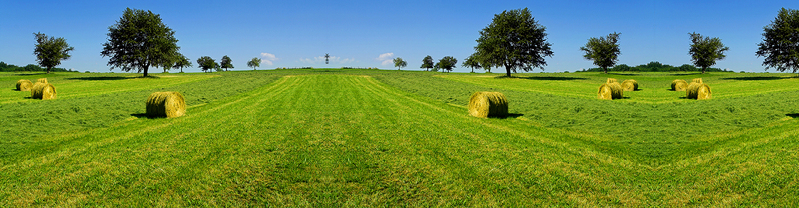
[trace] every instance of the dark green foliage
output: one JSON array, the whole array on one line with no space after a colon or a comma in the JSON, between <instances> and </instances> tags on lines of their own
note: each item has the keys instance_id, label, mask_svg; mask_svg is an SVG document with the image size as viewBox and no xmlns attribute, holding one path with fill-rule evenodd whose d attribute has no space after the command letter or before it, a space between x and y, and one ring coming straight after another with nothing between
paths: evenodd
<instances>
[{"instance_id":1,"label":"dark green foliage","mask_svg":"<svg viewBox=\"0 0 799 208\"><path fill-rule=\"evenodd\" d=\"M259 58L255 57L254 58L249 61L248 61L247 65L249 66L247 67L252 67L254 71L255 69L256 71L256 68L260 66L260 62L263 61Z\"/></svg>"},{"instance_id":2,"label":"dark green foliage","mask_svg":"<svg viewBox=\"0 0 799 208\"><path fill-rule=\"evenodd\" d=\"M434 61L432 57L428 55L423 59L423 63L420 67L420 68L424 68L428 70L431 70L429 69L434 68Z\"/></svg>"},{"instance_id":3,"label":"dark green foliage","mask_svg":"<svg viewBox=\"0 0 799 208\"><path fill-rule=\"evenodd\" d=\"M165 63L161 66L164 70L165 74L169 69L180 69L183 73L182 69L187 67L191 67L193 65L192 64L188 58L179 53L176 53Z\"/></svg>"},{"instance_id":4,"label":"dark green foliage","mask_svg":"<svg viewBox=\"0 0 799 208\"><path fill-rule=\"evenodd\" d=\"M546 39L545 27L539 24L533 17L528 8L504 11L500 14L495 15L490 25L480 31L480 37L476 40L478 44L475 48L480 57L482 67L505 67L507 76L510 77L512 72L517 72L517 70L529 71L533 68L542 68L547 65L544 57L551 57L553 53L550 48L551 44Z\"/></svg>"},{"instance_id":5,"label":"dark green foliage","mask_svg":"<svg viewBox=\"0 0 799 208\"><path fill-rule=\"evenodd\" d=\"M779 71L792 70L795 74L799 68L799 10L781 8L775 20L764 28L763 41L758 44L759 48L755 55L765 57L763 64L767 69L774 68Z\"/></svg>"},{"instance_id":6,"label":"dark green foliage","mask_svg":"<svg viewBox=\"0 0 799 208\"><path fill-rule=\"evenodd\" d=\"M219 68L219 64L215 62L215 60L208 56L203 56L199 58L198 57L197 62L199 67L205 72L209 71L212 69L217 69Z\"/></svg>"},{"instance_id":7,"label":"dark green foliage","mask_svg":"<svg viewBox=\"0 0 799 208\"><path fill-rule=\"evenodd\" d=\"M226 72L228 68L234 68L234 66L232 64L232 60L226 54L220 61L220 67L218 68L224 68Z\"/></svg>"},{"instance_id":8,"label":"dark green foliage","mask_svg":"<svg viewBox=\"0 0 799 208\"><path fill-rule=\"evenodd\" d=\"M623 64L617 65L608 71L625 72L700 72L701 69L689 64L684 64L678 67L672 66L654 61L647 64L644 64L633 67ZM591 68L584 71L586 72L602 72L605 70L601 68ZM707 68L706 71L711 72L721 72L725 70L717 68Z\"/></svg>"},{"instance_id":9,"label":"dark green foliage","mask_svg":"<svg viewBox=\"0 0 799 208\"><path fill-rule=\"evenodd\" d=\"M472 69L471 73L474 73L474 70L475 68L480 69L482 68L475 54L473 54L466 58L462 64L463 67L468 67Z\"/></svg>"},{"instance_id":10,"label":"dark green foliage","mask_svg":"<svg viewBox=\"0 0 799 208\"><path fill-rule=\"evenodd\" d=\"M695 33L689 33L692 43L690 46L689 55L691 55L694 65L701 68L703 73L705 73L705 69L715 64L717 60L722 60L726 57L724 54L725 51L729 50L729 48L723 45L720 39L716 37L712 38L708 37L703 37L702 35Z\"/></svg>"},{"instance_id":11,"label":"dark green foliage","mask_svg":"<svg viewBox=\"0 0 799 208\"><path fill-rule=\"evenodd\" d=\"M620 54L620 50L618 42L618 38L620 34L614 32L606 37L594 38L590 38L588 42L585 46L580 48L581 50L585 52L584 58L589 60L593 60L594 65L601 67L606 74L608 67L614 66L617 61Z\"/></svg>"},{"instance_id":12,"label":"dark green foliage","mask_svg":"<svg viewBox=\"0 0 799 208\"><path fill-rule=\"evenodd\" d=\"M397 69L400 70L401 70L402 67L406 67L407 66L407 62L402 59L403 58L398 57L394 59L393 58L394 66L399 68Z\"/></svg>"},{"instance_id":13,"label":"dark green foliage","mask_svg":"<svg viewBox=\"0 0 799 208\"><path fill-rule=\"evenodd\" d=\"M0 72L19 72L23 71L34 72L41 72L46 71L46 69L39 66L33 64L29 64L23 67L15 66L17 65L8 64L4 62L0 62ZM52 73L53 72L73 72L71 69L69 70L62 68L51 68ZM76 72L78 71L73 71Z\"/></svg>"},{"instance_id":14,"label":"dark green foliage","mask_svg":"<svg viewBox=\"0 0 799 208\"><path fill-rule=\"evenodd\" d=\"M436 63L435 68L445 70L449 72L449 71L453 71L451 70L456 67L457 61L458 60L451 56L446 56L440 60L438 61L440 62Z\"/></svg>"},{"instance_id":15,"label":"dark green foliage","mask_svg":"<svg viewBox=\"0 0 799 208\"><path fill-rule=\"evenodd\" d=\"M139 72L144 72L143 76L147 77L149 67L162 67L168 63L174 63L175 59L175 55L179 49L177 45L178 40L174 36L175 32L165 25L161 20L160 16L149 11L127 8L124 12L122 17L113 25L109 27L108 41L103 44L104 48L100 55L110 57L108 64L112 69L119 68L125 72L135 69Z\"/></svg>"},{"instance_id":16,"label":"dark green foliage","mask_svg":"<svg viewBox=\"0 0 799 208\"><path fill-rule=\"evenodd\" d=\"M47 73L50 73L51 69L56 66L60 65L62 60L67 60L71 57L69 52L75 49L68 45L65 39L62 37L57 38L53 37L49 37L42 33L34 33L37 43L35 46L34 55L36 55L37 61L39 65L44 67L47 69Z\"/></svg>"}]
</instances>

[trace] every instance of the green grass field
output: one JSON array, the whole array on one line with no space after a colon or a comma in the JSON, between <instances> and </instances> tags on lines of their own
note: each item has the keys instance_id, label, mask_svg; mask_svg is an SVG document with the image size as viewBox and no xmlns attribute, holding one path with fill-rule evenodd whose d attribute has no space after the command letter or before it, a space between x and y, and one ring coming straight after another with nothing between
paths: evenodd
<instances>
[{"instance_id":1,"label":"green grass field","mask_svg":"<svg viewBox=\"0 0 799 208\"><path fill-rule=\"evenodd\" d=\"M314 70L279 70L191 74L165 74L158 78L138 78L130 74L80 74L76 73L34 74L0 73L0 118L0 206L172 206L292 206L301 207L492 206L515 207L561 206L617 207L660 206L799 206L799 119L799 78L791 74L714 73L702 74L644 73L621 74L579 73L543 73L519 74L514 78L503 78L498 74L469 74L395 71L318 69ZM510 117L482 119L467 116L468 96L477 91L500 91L510 100ZM187 116L169 119L144 117L146 96L155 91L179 91L187 98ZM29 100L30 92L13 91L15 80L47 77L58 89L58 100ZM713 100L684 100L685 93L668 90L673 79L689 80L700 77L713 88ZM625 99L609 101L596 99L596 91L607 78L638 80L640 90L624 93Z\"/></svg>"}]
</instances>

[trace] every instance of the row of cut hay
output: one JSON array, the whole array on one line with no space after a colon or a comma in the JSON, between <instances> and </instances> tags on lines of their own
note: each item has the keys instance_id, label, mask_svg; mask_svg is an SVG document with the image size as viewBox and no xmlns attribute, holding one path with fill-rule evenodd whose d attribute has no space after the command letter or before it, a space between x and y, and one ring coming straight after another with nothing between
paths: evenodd
<instances>
[{"instance_id":1,"label":"row of cut hay","mask_svg":"<svg viewBox=\"0 0 799 208\"><path fill-rule=\"evenodd\" d=\"M612 78L608 78L607 82L604 84L600 86L598 93L598 98L606 100L619 99L623 98L623 93L624 89L621 84L618 83L616 79Z\"/></svg>"},{"instance_id":2,"label":"row of cut hay","mask_svg":"<svg viewBox=\"0 0 799 208\"><path fill-rule=\"evenodd\" d=\"M469 107L468 109L471 116L482 118L493 117L502 117L508 115L508 102L506 97L502 93L498 92L475 92L470 98Z\"/></svg>"},{"instance_id":3,"label":"row of cut hay","mask_svg":"<svg viewBox=\"0 0 799 208\"><path fill-rule=\"evenodd\" d=\"M179 117L185 115L186 108L185 101L184 97L178 92L153 92L148 98L146 102L146 113L148 117L165 117L170 118Z\"/></svg>"},{"instance_id":4,"label":"row of cut hay","mask_svg":"<svg viewBox=\"0 0 799 208\"><path fill-rule=\"evenodd\" d=\"M686 97L689 99L695 99L700 100L711 99L712 93L710 88L709 85L703 83L703 82L700 77L695 79L691 82L686 89Z\"/></svg>"}]
</instances>

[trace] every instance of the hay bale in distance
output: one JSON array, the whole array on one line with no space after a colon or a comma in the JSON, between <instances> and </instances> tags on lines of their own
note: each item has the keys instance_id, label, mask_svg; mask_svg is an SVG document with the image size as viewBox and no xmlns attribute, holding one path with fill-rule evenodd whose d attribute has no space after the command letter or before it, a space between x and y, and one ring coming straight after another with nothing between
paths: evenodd
<instances>
[{"instance_id":1,"label":"hay bale in distance","mask_svg":"<svg viewBox=\"0 0 799 208\"><path fill-rule=\"evenodd\" d=\"M146 102L146 114L150 117L165 117L170 118L179 117L185 115L186 106L184 97L178 92L153 92L148 98Z\"/></svg>"},{"instance_id":2,"label":"hay bale in distance","mask_svg":"<svg viewBox=\"0 0 799 208\"><path fill-rule=\"evenodd\" d=\"M688 87L688 83L685 80L677 79L673 81L672 81L671 85L671 89L675 91L684 91Z\"/></svg>"},{"instance_id":3,"label":"hay bale in distance","mask_svg":"<svg viewBox=\"0 0 799 208\"><path fill-rule=\"evenodd\" d=\"M634 91L638 90L638 84L636 80L629 79L631 80L625 80L621 85L624 91Z\"/></svg>"},{"instance_id":4,"label":"hay bale in distance","mask_svg":"<svg viewBox=\"0 0 799 208\"><path fill-rule=\"evenodd\" d=\"M16 84L16 89L19 91L30 91L33 86L33 84L30 80L24 79L20 80L18 80Z\"/></svg>"},{"instance_id":5,"label":"hay bale in distance","mask_svg":"<svg viewBox=\"0 0 799 208\"><path fill-rule=\"evenodd\" d=\"M472 116L482 118L507 116L508 112L508 102L506 97L502 93L498 92L476 92L470 97L469 108L469 114Z\"/></svg>"},{"instance_id":6,"label":"hay bale in distance","mask_svg":"<svg viewBox=\"0 0 799 208\"><path fill-rule=\"evenodd\" d=\"M612 83L616 82L617 83L618 82L617 79L613 78L608 78L606 82L607 83Z\"/></svg>"},{"instance_id":7,"label":"hay bale in distance","mask_svg":"<svg viewBox=\"0 0 799 208\"><path fill-rule=\"evenodd\" d=\"M703 82L701 78L694 78L692 81L693 84L694 82L702 84Z\"/></svg>"},{"instance_id":8,"label":"hay bale in distance","mask_svg":"<svg viewBox=\"0 0 799 208\"><path fill-rule=\"evenodd\" d=\"M697 90L697 100L702 100L711 99L711 91L709 85L705 84L701 84L701 85Z\"/></svg>"},{"instance_id":9,"label":"hay bale in distance","mask_svg":"<svg viewBox=\"0 0 799 208\"><path fill-rule=\"evenodd\" d=\"M37 82L31 89L31 97L35 99L47 100L52 99L56 99L56 91L55 87L51 84L47 83Z\"/></svg>"},{"instance_id":10,"label":"hay bale in distance","mask_svg":"<svg viewBox=\"0 0 799 208\"><path fill-rule=\"evenodd\" d=\"M48 82L49 81L45 78L39 78L38 80L37 78L37 83L43 83L47 84Z\"/></svg>"},{"instance_id":11,"label":"hay bale in distance","mask_svg":"<svg viewBox=\"0 0 799 208\"><path fill-rule=\"evenodd\" d=\"M599 89L598 94L598 99L607 100L612 100L612 91L611 87L607 84L602 84Z\"/></svg>"}]
</instances>

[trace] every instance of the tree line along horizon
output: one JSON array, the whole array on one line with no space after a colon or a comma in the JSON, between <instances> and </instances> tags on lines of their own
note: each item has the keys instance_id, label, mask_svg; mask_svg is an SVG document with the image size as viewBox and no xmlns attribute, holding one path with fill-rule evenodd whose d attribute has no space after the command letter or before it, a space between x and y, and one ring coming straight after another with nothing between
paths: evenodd
<instances>
[{"instance_id":1,"label":"tree line along horizon","mask_svg":"<svg viewBox=\"0 0 799 208\"><path fill-rule=\"evenodd\" d=\"M489 73L492 68L505 68L506 76L510 77L512 72L529 71L535 68L543 69L547 64L544 58L554 56L551 45L547 40L546 28L538 23L527 8L502 11L500 14L495 14L490 24L479 32L480 36L476 41L475 52L465 59L461 66L476 69L486 69ZM159 14L137 9L126 8L121 18L113 25L109 27L108 39L103 45L102 57L109 57L108 66L127 72L134 69L148 77L149 67L161 68L165 70L192 67L191 61L179 52L178 40L174 36L175 32L163 23ZM657 62L631 67L625 64L617 65L618 57L621 53L618 42L621 33L614 32L604 37L591 37L580 50L584 52L583 58L591 61L599 68L592 68L586 71L602 71L607 73L609 69L615 71L703 71L722 71L716 68L710 68L719 60L726 58L725 52L730 49L725 46L718 37L706 37L694 32L688 34L691 41L689 52L693 66L687 64L677 67L661 64ZM768 25L764 27L763 40L758 44L757 57L766 57L762 65L767 69L774 68L779 71L792 70L794 74L799 68L799 10L781 8L776 18ZM37 41L34 52L39 66L44 67L49 74L51 70L64 71L60 68L54 68L71 57L69 52L75 49L68 45L63 37L50 37L41 33L34 33ZM231 58L226 55L221 58L219 63L209 56L202 56L195 61L203 71L229 69L233 67ZM455 68L458 60L451 56L445 56L435 64L429 55L424 58L420 68L451 71ZM0 72L10 69L43 70L31 66L19 67L0 62ZM407 62L398 56L393 61L398 70L407 66ZM256 57L248 61L247 65L255 70L260 65L261 59Z\"/></svg>"}]
</instances>

